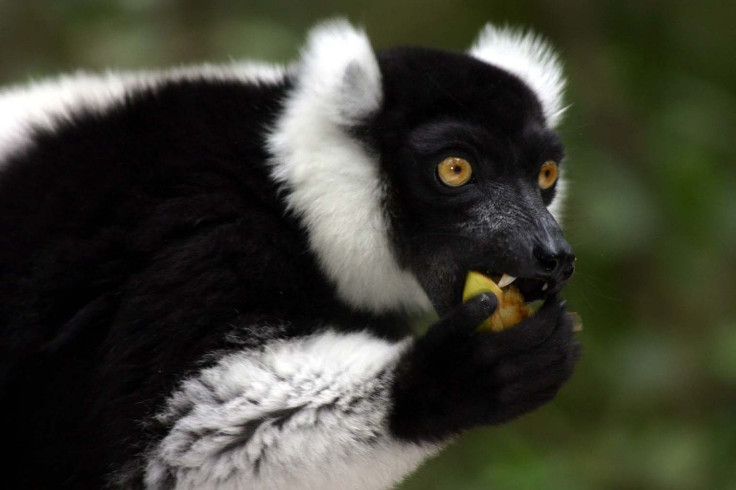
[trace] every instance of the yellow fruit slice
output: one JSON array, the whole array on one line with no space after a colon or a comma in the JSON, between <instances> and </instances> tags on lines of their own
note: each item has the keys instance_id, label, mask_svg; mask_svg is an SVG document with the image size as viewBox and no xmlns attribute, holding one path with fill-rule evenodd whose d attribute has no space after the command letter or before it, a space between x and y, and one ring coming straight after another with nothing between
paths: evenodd
<instances>
[{"instance_id":1,"label":"yellow fruit slice","mask_svg":"<svg viewBox=\"0 0 736 490\"><path fill-rule=\"evenodd\" d=\"M503 292L493 280L478 272L473 271L469 271L466 277L463 293L463 302L467 302L471 298L483 293L490 292L496 296L499 306L492 316L483 321L478 328L480 330L486 330L499 331L503 329L503 324L499 310L503 300Z\"/></svg>"},{"instance_id":2,"label":"yellow fruit slice","mask_svg":"<svg viewBox=\"0 0 736 490\"><path fill-rule=\"evenodd\" d=\"M503 290L490 278L476 271L468 271L463 292L463 303L480 293L492 292L498 300L498 307L494 313L479 326L477 330L489 330L497 332L515 325L532 314L532 309L524 304L524 298L517 288L513 286L508 286Z\"/></svg>"}]
</instances>

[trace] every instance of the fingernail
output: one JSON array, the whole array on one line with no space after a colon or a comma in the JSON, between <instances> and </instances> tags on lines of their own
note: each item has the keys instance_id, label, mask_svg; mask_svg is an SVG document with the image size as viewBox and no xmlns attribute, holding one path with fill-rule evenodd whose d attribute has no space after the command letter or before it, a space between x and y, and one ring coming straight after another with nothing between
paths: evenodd
<instances>
[{"instance_id":1,"label":"fingernail","mask_svg":"<svg viewBox=\"0 0 736 490\"><path fill-rule=\"evenodd\" d=\"M489 312L495 307L495 296L492 295L492 293L484 293L481 297L480 301L484 311Z\"/></svg>"}]
</instances>

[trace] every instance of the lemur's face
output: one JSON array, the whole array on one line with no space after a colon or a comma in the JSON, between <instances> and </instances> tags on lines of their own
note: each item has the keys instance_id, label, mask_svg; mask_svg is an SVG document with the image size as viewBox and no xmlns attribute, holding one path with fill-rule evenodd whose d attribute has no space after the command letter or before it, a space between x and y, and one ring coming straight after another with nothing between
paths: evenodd
<instances>
[{"instance_id":1,"label":"lemur's face","mask_svg":"<svg viewBox=\"0 0 736 490\"><path fill-rule=\"evenodd\" d=\"M558 225L547 208L555 198L564 151L556 134L547 128L540 104L533 92L516 77L468 56L415 49L402 49L380 53L379 62L383 77L384 103L381 112L371 123L369 131L380 151L388 188L387 197L394 243L402 264L414 272L440 314L460 303L465 276L469 270L477 270L493 276L509 275L518 278L516 284L528 301L557 292L572 275L574 256Z\"/></svg>"}]
</instances>

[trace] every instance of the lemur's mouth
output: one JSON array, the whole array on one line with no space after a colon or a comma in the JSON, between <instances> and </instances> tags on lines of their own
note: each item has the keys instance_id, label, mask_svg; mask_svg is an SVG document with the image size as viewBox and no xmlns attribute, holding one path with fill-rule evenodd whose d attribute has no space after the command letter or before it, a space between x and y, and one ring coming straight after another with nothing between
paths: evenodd
<instances>
[{"instance_id":1,"label":"lemur's mouth","mask_svg":"<svg viewBox=\"0 0 736 490\"><path fill-rule=\"evenodd\" d=\"M557 286L546 280L535 278L516 277L506 273L501 273L480 268L481 269L475 269L494 281L502 291L506 292L512 284L522 295L525 303L531 303L535 301L542 300L554 294L560 290L562 286Z\"/></svg>"},{"instance_id":2,"label":"lemur's mouth","mask_svg":"<svg viewBox=\"0 0 736 490\"><path fill-rule=\"evenodd\" d=\"M484 321L478 328L491 330L496 332L515 325L531 315L538 309L539 303L535 306L531 304L554 296L565 286L565 281L557 283L551 280L536 278L517 278L506 273L496 273L481 269L482 272L472 270L467 273L463 294L463 302L467 300L479 292L492 292L499 300L498 308L491 317ZM579 314L571 312L567 314L573 332L579 332L584 328Z\"/></svg>"},{"instance_id":3,"label":"lemur's mouth","mask_svg":"<svg viewBox=\"0 0 736 490\"><path fill-rule=\"evenodd\" d=\"M493 314L479 326L479 330L490 330L496 332L516 325L534 313L535 309L531 304L545 286L541 281L531 282L520 280L518 285L524 288L526 295L515 284L516 278L508 274L486 274L472 270L467 273L463 290L463 301L468 301L475 296L482 293L491 293L497 298L497 306Z\"/></svg>"}]
</instances>

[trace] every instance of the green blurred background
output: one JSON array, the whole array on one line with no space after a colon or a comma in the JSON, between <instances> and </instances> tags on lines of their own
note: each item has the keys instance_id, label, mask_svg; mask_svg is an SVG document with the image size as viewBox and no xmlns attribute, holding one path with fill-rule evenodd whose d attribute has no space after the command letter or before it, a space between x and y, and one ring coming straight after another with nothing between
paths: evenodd
<instances>
[{"instance_id":1,"label":"green blurred background","mask_svg":"<svg viewBox=\"0 0 736 490\"><path fill-rule=\"evenodd\" d=\"M0 1L0 84L16 83L74 69L135 68L246 58L287 61L295 57L310 24L341 14L366 27L377 49L398 44L417 44L455 50L465 49L486 21L532 27L549 38L563 56L569 78L568 102L572 104L561 130L569 153L565 164L574 183L566 220L566 232L579 258L577 272L566 294L572 309L580 312L585 322L583 358L574 378L551 405L508 426L472 431L409 479L401 489L736 489L736 167L736 4L727 1L577 0L469 1L324 0L320 2L254 1Z\"/></svg>"}]
</instances>

